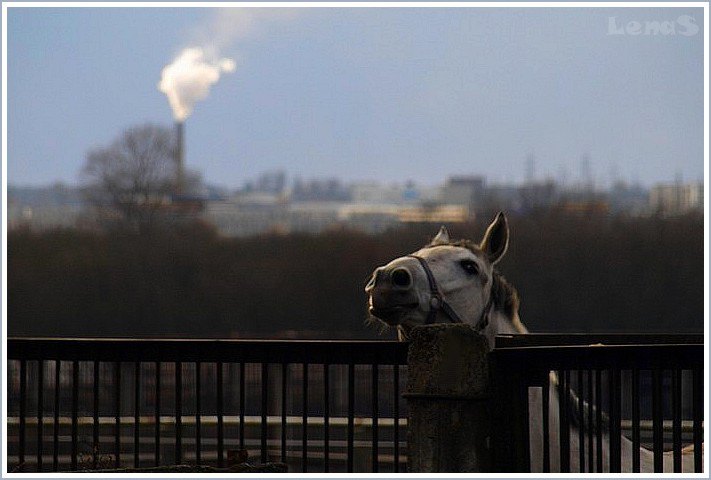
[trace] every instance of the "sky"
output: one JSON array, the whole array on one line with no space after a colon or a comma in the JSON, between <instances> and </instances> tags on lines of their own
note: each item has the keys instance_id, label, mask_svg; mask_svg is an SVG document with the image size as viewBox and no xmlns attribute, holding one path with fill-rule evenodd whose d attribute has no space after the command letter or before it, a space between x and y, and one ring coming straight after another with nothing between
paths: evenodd
<instances>
[{"instance_id":1,"label":"sky","mask_svg":"<svg viewBox=\"0 0 711 480\"><path fill-rule=\"evenodd\" d=\"M207 183L235 189L265 171L283 169L292 178L340 178L345 181L414 182L434 186L452 175L485 175L490 183L518 183L527 176L527 158L534 158L534 176L573 183L582 179L582 158L587 154L596 184L603 185L616 178L647 185L677 179L703 181L703 10L683 8L563 9L521 8L371 8L349 9L67 8L9 8L7 36L8 181L9 185L77 184L88 150L110 144L126 128L151 122L171 127L174 120L166 95L158 89L162 69L186 47L207 46L235 62L235 72L225 71L185 121L186 167L200 172ZM643 34L645 21L669 21L675 35ZM641 22L642 34L633 36L634 22Z\"/></svg>"}]
</instances>

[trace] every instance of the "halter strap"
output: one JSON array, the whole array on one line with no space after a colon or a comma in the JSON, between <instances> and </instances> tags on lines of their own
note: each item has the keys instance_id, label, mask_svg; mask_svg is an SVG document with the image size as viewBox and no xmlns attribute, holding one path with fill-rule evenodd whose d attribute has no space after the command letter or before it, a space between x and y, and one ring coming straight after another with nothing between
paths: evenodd
<instances>
[{"instance_id":1,"label":"halter strap","mask_svg":"<svg viewBox=\"0 0 711 480\"><path fill-rule=\"evenodd\" d=\"M407 257L416 259L422 267L426 275L428 282L431 296L430 301L430 309L425 324L429 325L435 323L438 310L442 310L448 318L451 323L464 323L454 310L445 299L437 284L434 276L426 260L420 256L414 255L407 255ZM489 299L475 327L476 331L480 331L488 325L488 312L492 305L493 297L490 295Z\"/></svg>"}]
</instances>

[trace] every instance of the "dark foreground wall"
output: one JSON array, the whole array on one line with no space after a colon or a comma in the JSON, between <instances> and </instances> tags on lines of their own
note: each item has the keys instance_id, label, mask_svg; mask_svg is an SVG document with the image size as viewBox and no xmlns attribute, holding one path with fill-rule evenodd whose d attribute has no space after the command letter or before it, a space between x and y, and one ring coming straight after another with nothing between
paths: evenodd
<instances>
[{"instance_id":1,"label":"dark foreground wall","mask_svg":"<svg viewBox=\"0 0 711 480\"><path fill-rule=\"evenodd\" d=\"M418 248L436 233L437 227L420 225L373 236L344 231L327 233L317 236L297 235L242 239L221 239L208 229L196 228L147 236L103 235L64 231L35 234L25 231L10 232L8 240L8 306L10 335L198 336L203 337L287 335L320 338L356 338L376 335L364 326L366 298L362 290L373 268ZM522 298L521 317L532 331L563 332L703 332L703 219L699 217L672 219L645 219L563 216L547 212L522 217L510 216L511 248L499 268L518 289ZM453 237L480 238L489 216L474 224L449 226Z\"/></svg>"}]
</instances>

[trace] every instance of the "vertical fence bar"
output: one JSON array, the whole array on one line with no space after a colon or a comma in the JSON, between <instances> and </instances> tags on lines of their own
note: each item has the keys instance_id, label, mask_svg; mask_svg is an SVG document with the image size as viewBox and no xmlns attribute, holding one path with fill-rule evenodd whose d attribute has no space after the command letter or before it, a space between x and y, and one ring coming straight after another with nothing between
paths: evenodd
<instances>
[{"instance_id":1,"label":"vertical fence bar","mask_svg":"<svg viewBox=\"0 0 711 480\"><path fill-rule=\"evenodd\" d=\"M585 472L585 437L584 406L584 394L583 371L578 369L577 374L577 386L578 390L577 401L579 424L578 429L579 451L579 472Z\"/></svg>"},{"instance_id":2,"label":"vertical fence bar","mask_svg":"<svg viewBox=\"0 0 711 480\"><path fill-rule=\"evenodd\" d=\"M76 471L77 469L78 455L78 404L79 362L75 360L73 361L72 382L72 407L71 444L71 470Z\"/></svg>"},{"instance_id":3,"label":"vertical fence bar","mask_svg":"<svg viewBox=\"0 0 711 480\"><path fill-rule=\"evenodd\" d=\"M639 369L634 369L632 372L632 445L632 471L639 474L641 465L640 458L641 437L640 422L640 385L639 387L640 378Z\"/></svg>"},{"instance_id":4,"label":"vertical fence bar","mask_svg":"<svg viewBox=\"0 0 711 480\"><path fill-rule=\"evenodd\" d=\"M513 432L514 436L514 442L519 444L520 447L517 452L517 458L514 464L515 471L528 472L531 470L530 452L530 417L529 394L529 387L523 380L524 376L520 376L514 380L516 387L514 388L513 395L514 400L511 414L514 419L515 427ZM569 428L567 428L568 433L565 445L568 451L565 455L569 470L570 457L569 450Z\"/></svg>"},{"instance_id":5,"label":"vertical fence bar","mask_svg":"<svg viewBox=\"0 0 711 480\"><path fill-rule=\"evenodd\" d=\"M19 434L18 457L18 471L23 472L25 468L26 427L26 399L27 393L26 380L27 374L26 361L21 359L20 364L20 392L19 421Z\"/></svg>"},{"instance_id":6,"label":"vertical fence bar","mask_svg":"<svg viewBox=\"0 0 711 480\"><path fill-rule=\"evenodd\" d=\"M195 406L196 412L195 417L195 446L196 464L201 466L202 462L201 453L202 453L201 442L201 370L201 362L195 362Z\"/></svg>"},{"instance_id":7,"label":"vertical fence bar","mask_svg":"<svg viewBox=\"0 0 711 480\"><path fill-rule=\"evenodd\" d=\"M99 463L100 450L99 445L99 401L100 363L94 360L93 365L93 441L92 446L93 468L97 470Z\"/></svg>"},{"instance_id":8,"label":"vertical fence bar","mask_svg":"<svg viewBox=\"0 0 711 480\"><path fill-rule=\"evenodd\" d=\"M38 360L38 382L37 418L37 472L41 472L43 469L43 442L44 438L43 429L43 414L44 407L43 403L44 391L44 360Z\"/></svg>"},{"instance_id":9,"label":"vertical fence bar","mask_svg":"<svg viewBox=\"0 0 711 480\"><path fill-rule=\"evenodd\" d=\"M59 467L59 432L60 426L59 422L60 420L59 416L60 402L61 376L61 364L60 360L55 360L55 380L54 403L54 419L53 442L53 471L58 471Z\"/></svg>"},{"instance_id":10,"label":"vertical fence bar","mask_svg":"<svg viewBox=\"0 0 711 480\"><path fill-rule=\"evenodd\" d=\"M692 415L693 419L693 434L694 456L694 471L698 473L703 471L703 443L703 433L702 431L704 394L703 391L703 366L697 366L693 371Z\"/></svg>"},{"instance_id":11,"label":"vertical fence bar","mask_svg":"<svg viewBox=\"0 0 711 480\"><path fill-rule=\"evenodd\" d=\"M610 442L610 471L616 473L621 472L621 393L621 371L613 368L609 372L608 382L609 384L609 394Z\"/></svg>"},{"instance_id":12,"label":"vertical fence bar","mask_svg":"<svg viewBox=\"0 0 711 480\"><path fill-rule=\"evenodd\" d=\"M599 473L603 472L603 436L602 413L602 370L595 370L596 410L596 448L597 452L596 461L597 472Z\"/></svg>"},{"instance_id":13,"label":"vertical fence bar","mask_svg":"<svg viewBox=\"0 0 711 480\"><path fill-rule=\"evenodd\" d=\"M288 370L288 366L286 363L282 363L281 376L281 462L286 463L287 428L287 392Z\"/></svg>"},{"instance_id":14,"label":"vertical fence bar","mask_svg":"<svg viewBox=\"0 0 711 480\"><path fill-rule=\"evenodd\" d=\"M549 393L550 385L550 375L545 375L545 379L542 388L542 420L543 450L542 469L545 474L551 471L550 463L550 414L549 410L550 392Z\"/></svg>"},{"instance_id":15,"label":"vertical fence bar","mask_svg":"<svg viewBox=\"0 0 711 480\"><path fill-rule=\"evenodd\" d=\"M141 366L141 362L137 361L134 364L134 467L138 468L140 460L140 416L139 418L140 410L140 388Z\"/></svg>"},{"instance_id":16,"label":"vertical fence bar","mask_svg":"<svg viewBox=\"0 0 711 480\"><path fill-rule=\"evenodd\" d=\"M161 379L161 362L155 362L155 388L154 433L154 462L155 466L160 465L161 418L161 398L162 394Z\"/></svg>"},{"instance_id":17,"label":"vertical fence bar","mask_svg":"<svg viewBox=\"0 0 711 480\"><path fill-rule=\"evenodd\" d=\"M224 450L224 428L223 423L224 407L223 403L224 399L223 392L223 362L216 362L216 373L217 403L216 407L217 411L217 461L218 467L222 467L224 462L223 454ZM243 422L242 416L240 419L240 429ZM242 384L242 378L240 380Z\"/></svg>"},{"instance_id":18,"label":"vertical fence bar","mask_svg":"<svg viewBox=\"0 0 711 480\"><path fill-rule=\"evenodd\" d=\"M267 463L267 441L268 429L267 420L268 398L268 363L262 363L261 376L261 463Z\"/></svg>"},{"instance_id":19,"label":"vertical fence bar","mask_svg":"<svg viewBox=\"0 0 711 480\"><path fill-rule=\"evenodd\" d=\"M570 429L568 412L569 388L569 371L563 370L558 372L559 380L559 414L560 422L559 427L560 449L560 471L566 473L570 472Z\"/></svg>"},{"instance_id":20,"label":"vertical fence bar","mask_svg":"<svg viewBox=\"0 0 711 480\"><path fill-rule=\"evenodd\" d=\"M323 364L323 371L324 393L324 471L329 473L330 447L330 392L329 369L329 364Z\"/></svg>"},{"instance_id":21,"label":"vertical fence bar","mask_svg":"<svg viewBox=\"0 0 711 480\"><path fill-rule=\"evenodd\" d=\"M399 417L400 395L399 393L400 389L400 378L399 373L400 366L397 364L393 364L393 371L394 397L393 400L393 415L394 429L393 433L394 453L394 472L397 473L400 471L399 444Z\"/></svg>"},{"instance_id":22,"label":"vertical fence bar","mask_svg":"<svg viewBox=\"0 0 711 480\"><path fill-rule=\"evenodd\" d=\"M240 375L239 398L240 410L239 414L240 418L239 434L240 442L240 449L245 449L245 424L246 392L246 386L245 375L246 369L244 363L240 363Z\"/></svg>"},{"instance_id":23,"label":"vertical fence bar","mask_svg":"<svg viewBox=\"0 0 711 480\"><path fill-rule=\"evenodd\" d=\"M672 401L673 423L672 427L673 433L673 471L679 474L682 470L682 439L681 424L682 420L681 403L681 370L675 369L672 373Z\"/></svg>"},{"instance_id":24,"label":"vertical fence bar","mask_svg":"<svg viewBox=\"0 0 711 480\"><path fill-rule=\"evenodd\" d=\"M587 417L588 453L588 472L594 472L594 435L593 412L594 408L593 385L593 374L592 370L586 370L587 388L587 404L588 408Z\"/></svg>"},{"instance_id":25,"label":"vertical fence bar","mask_svg":"<svg viewBox=\"0 0 711 480\"><path fill-rule=\"evenodd\" d=\"M121 362L117 361L114 364L114 401L115 419L114 460L115 458L114 464L115 468L119 468L121 464L121 383Z\"/></svg>"},{"instance_id":26,"label":"vertical fence bar","mask_svg":"<svg viewBox=\"0 0 711 480\"><path fill-rule=\"evenodd\" d=\"M182 464L182 362L175 362L175 464Z\"/></svg>"},{"instance_id":27,"label":"vertical fence bar","mask_svg":"<svg viewBox=\"0 0 711 480\"><path fill-rule=\"evenodd\" d=\"M371 389L372 393L372 416L371 414L372 422L371 428L372 444L372 473L378 473L378 460L379 456L378 447L378 405L379 401L378 384L379 377L378 372L378 364L372 364L371 369L372 381L372 385Z\"/></svg>"},{"instance_id":28,"label":"vertical fence bar","mask_svg":"<svg viewBox=\"0 0 711 480\"><path fill-rule=\"evenodd\" d=\"M302 378L303 382L302 387L302 404L303 408L302 413L302 472L308 472L308 364L303 362L303 371Z\"/></svg>"},{"instance_id":29,"label":"vertical fence bar","mask_svg":"<svg viewBox=\"0 0 711 480\"><path fill-rule=\"evenodd\" d=\"M654 473L663 472L663 449L664 445L663 428L663 414L662 391L662 371L656 368L652 373L652 399L653 421L653 436L654 468Z\"/></svg>"},{"instance_id":30,"label":"vertical fence bar","mask_svg":"<svg viewBox=\"0 0 711 480\"><path fill-rule=\"evenodd\" d=\"M348 411L347 415L348 417L347 438L347 472L352 473L354 469L354 395L355 371L354 364L348 364Z\"/></svg>"}]
</instances>

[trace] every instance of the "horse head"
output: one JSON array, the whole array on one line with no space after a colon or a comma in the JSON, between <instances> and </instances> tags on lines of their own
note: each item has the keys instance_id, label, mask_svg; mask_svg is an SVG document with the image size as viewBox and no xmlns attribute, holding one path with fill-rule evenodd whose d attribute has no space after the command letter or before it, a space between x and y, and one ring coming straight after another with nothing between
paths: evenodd
<instances>
[{"instance_id":1,"label":"horse head","mask_svg":"<svg viewBox=\"0 0 711 480\"><path fill-rule=\"evenodd\" d=\"M365 289L368 296L369 314L376 320L398 328L399 339L406 339L410 330L415 326L432 323L459 322L471 325L489 339L489 345L493 345L493 337L500 333L524 333L525 329L518 319L518 298L516 292L495 269L495 265L500 261L507 251L509 239L509 230L506 216L500 212L489 226L480 242L476 243L466 240L452 241L446 229L442 227L431 243L412 254L397 258L389 263L376 269Z\"/></svg>"}]
</instances>

